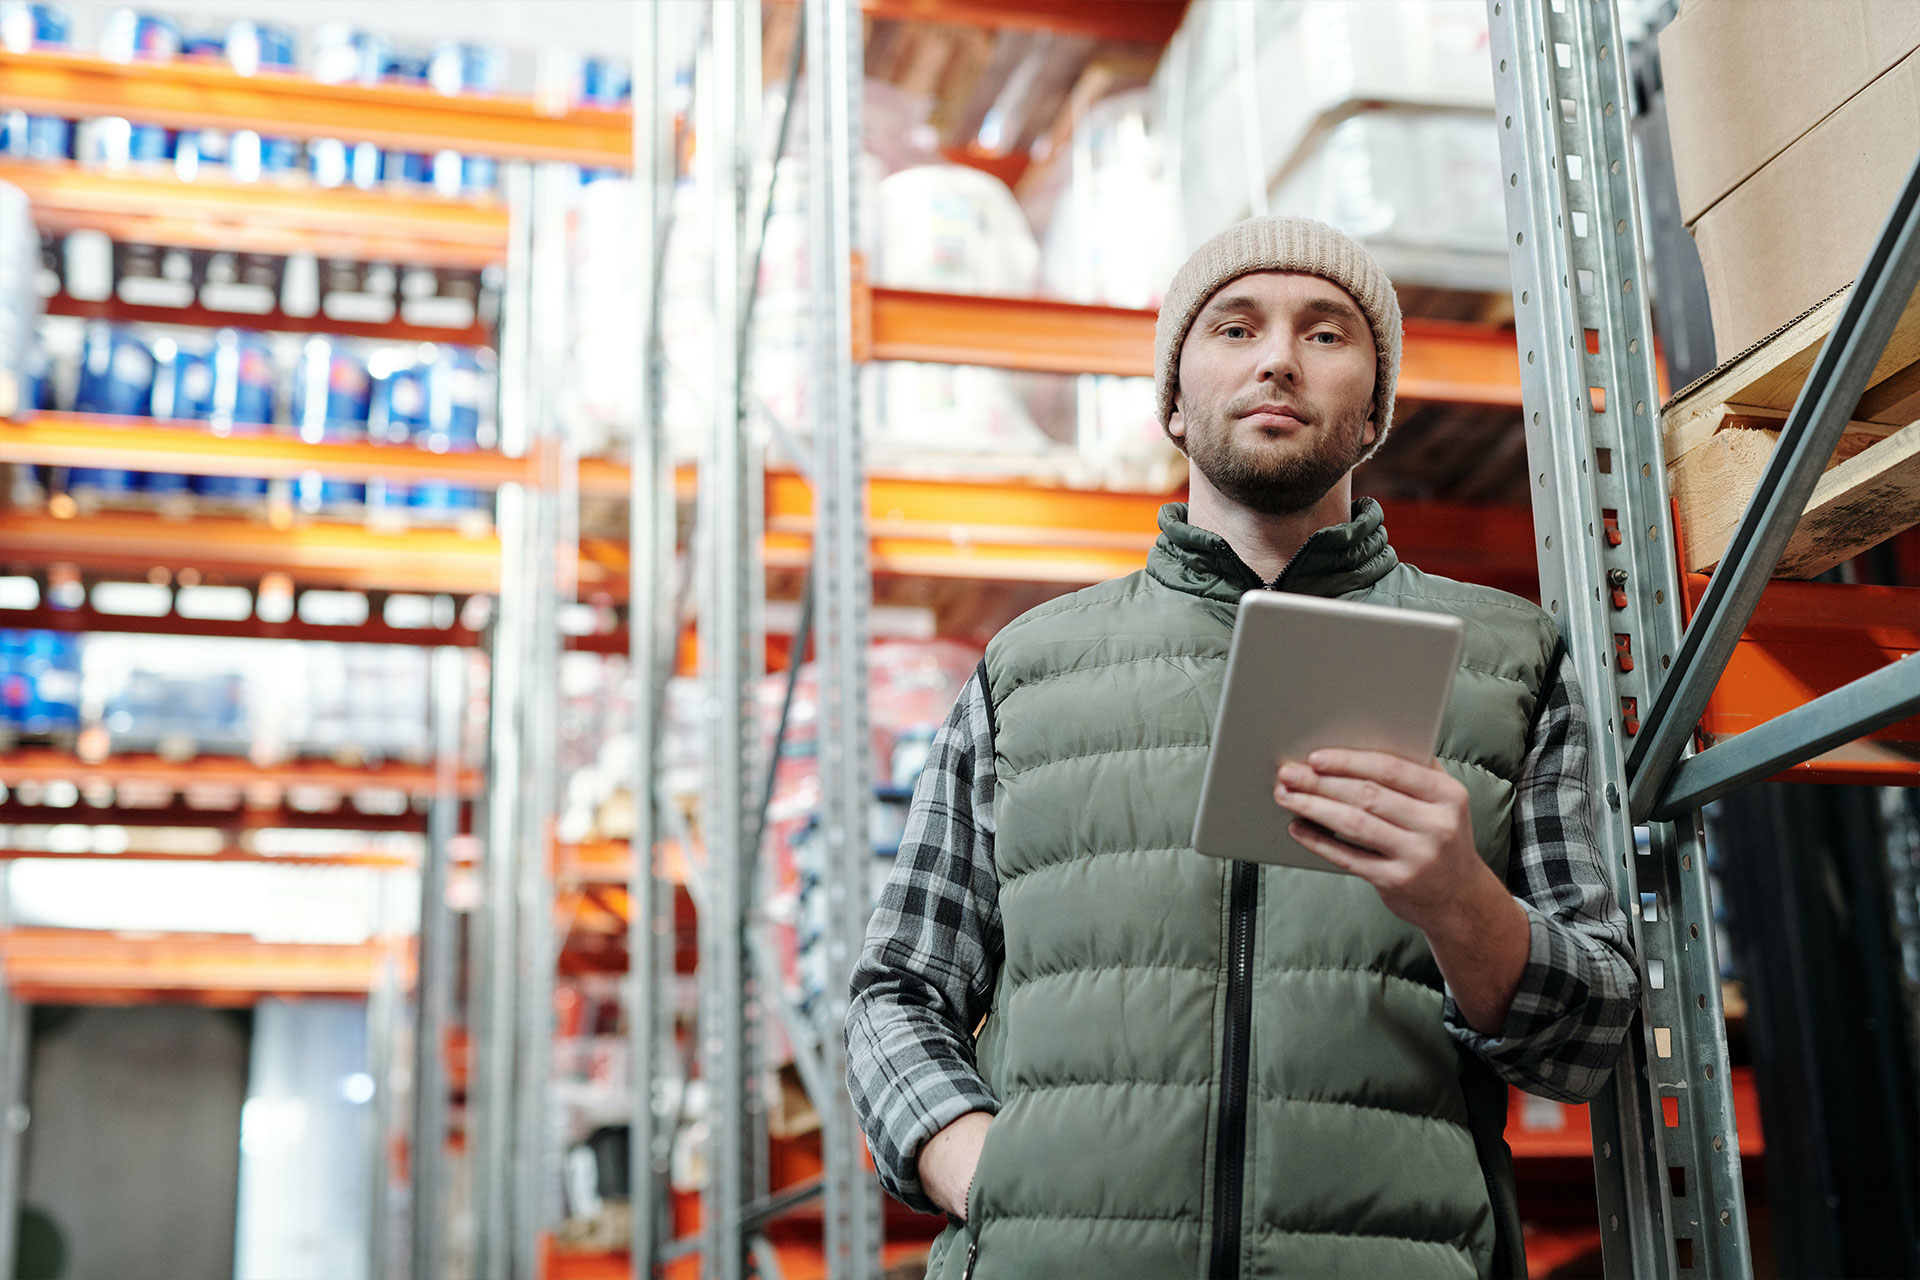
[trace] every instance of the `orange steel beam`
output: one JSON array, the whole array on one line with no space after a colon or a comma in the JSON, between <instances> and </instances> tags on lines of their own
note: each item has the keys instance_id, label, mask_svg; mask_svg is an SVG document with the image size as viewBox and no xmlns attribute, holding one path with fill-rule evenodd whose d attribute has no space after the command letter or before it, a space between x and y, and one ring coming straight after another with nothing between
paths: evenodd
<instances>
[{"instance_id":1,"label":"orange steel beam","mask_svg":"<svg viewBox=\"0 0 1920 1280\"><path fill-rule=\"evenodd\" d=\"M505 260L507 216L504 204L495 199L447 199L429 195L324 188L282 181L239 184L213 179L184 182L167 175L85 169L72 164L0 161L0 179L21 188L30 199L35 222L43 232L100 231L121 242L282 255L304 251L322 258L402 262L436 267L477 270Z\"/></svg>"},{"instance_id":2,"label":"orange steel beam","mask_svg":"<svg viewBox=\"0 0 1920 1280\"><path fill-rule=\"evenodd\" d=\"M111 468L152 472L275 478L293 478L316 471L338 479L438 480L471 487L488 488L534 480L535 466L530 458L510 458L493 451L433 453L414 447L360 442L308 442L283 434L214 436L205 423L49 411L23 422L0 422L0 461L40 465Z\"/></svg>"},{"instance_id":3,"label":"orange steel beam","mask_svg":"<svg viewBox=\"0 0 1920 1280\"><path fill-rule=\"evenodd\" d=\"M1089 373L1152 377L1156 312L1037 299L954 295L855 284L855 355L861 360L902 360L975 365L1064 374ZM1421 319L1404 321L1402 364L1395 394L1401 399L1516 408L1521 403L1518 356L1511 328Z\"/></svg>"},{"instance_id":4,"label":"orange steel beam","mask_svg":"<svg viewBox=\"0 0 1920 1280\"><path fill-rule=\"evenodd\" d=\"M227 327L276 332L321 333L395 343L427 342L477 346L490 346L494 336L487 326L476 324L460 328L417 325L399 319L383 322L335 320L318 314L308 317L290 316L278 310L259 314L217 310L197 304L179 307L127 303L116 298L101 300L80 300L63 293L44 300L46 314L131 324L156 324L219 328Z\"/></svg>"},{"instance_id":5,"label":"orange steel beam","mask_svg":"<svg viewBox=\"0 0 1920 1280\"><path fill-rule=\"evenodd\" d=\"M403 985L412 982L412 947L379 941L357 944L270 943L233 935L124 935L110 932L18 927L0 935L0 964L17 997L30 1002L123 1003L168 996L226 1004L245 1003L270 994L364 994L373 988L389 954L397 960Z\"/></svg>"},{"instance_id":6,"label":"orange steel beam","mask_svg":"<svg viewBox=\"0 0 1920 1280\"><path fill-rule=\"evenodd\" d=\"M253 581L268 573L285 572L301 585L352 589L469 593L495 591L499 582L500 545L493 534L474 536L443 528L416 528L389 532L336 522L295 523L284 529L241 517L200 517L176 521L142 513L104 513L74 520L18 510L0 512L0 565L27 567L78 565L92 571L143 576L155 569L190 569L236 581Z\"/></svg>"},{"instance_id":7,"label":"orange steel beam","mask_svg":"<svg viewBox=\"0 0 1920 1280\"><path fill-rule=\"evenodd\" d=\"M1703 714L1700 727L1715 740L1743 732L1920 649L1920 589L1776 580L1768 585ZM1884 727L1858 741L1776 775L1776 780L1883 785L1920 785L1920 716ZM1710 581L1706 575L1683 575L1683 607L1689 618Z\"/></svg>"},{"instance_id":8,"label":"orange steel beam","mask_svg":"<svg viewBox=\"0 0 1920 1280\"><path fill-rule=\"evenodd\" d=\"M559 161L598 167L629 168L631 161L631 114L627 111L577 108L561 113L542 113L530 99L488 95L447 97L426 88L322 84L302 75L269 72L244 77L222 66L191 62L119 64L80 54L0 53L0 102L25 111L74 117L121 116L178 128L257 129L300 139L339 138L410 151L454 150L510 158Z\"/></svg>"},{"instance_id":9,"label":"orange steel beam","mask_svg":"<svg viewBox=\"0 0 1920 1280\"><path fill-rule=\"evenodd\" d=\"M131 784L185 790L202 787L324 787L343 790L379 788L403 790L416 795L432 795L437 775L433 767L390 763L374 766L342 766L329 761L303 760L268 766L233 757L202 756L178 762L151 755L116 756L96 763L85 762L64 751L37 748L0 753L0 782L12 788L23 782L69 781L78 785L102 784L118 786ZM470 797L480 793L480 775L464 771L458 781L460 795Z\"/></svg>"},{"instance_id":10,"label":"orange steel beam","mask_svg":"<svg viewBox=\"0 0 1920 1280\"><path fill-rule=\"evenodd\" d=\"M863 12L870 18L1024 30L1091 37L1101 40L1166 46L1180 26L1188 0L947 0L861 0Z\"/></svg>"},{"instance_id":11,"label":"orange steel beam","mask_svg":"<svg viewBox=\"0 0 1920 1280\"><path fill-rule=\"evenodd\" d=\"M399 855L378 853L344 854L261 854L241 849L225 849L213 854L141 851L103 853L87 850L56 851L0 847L0 861L35 860L107 860L122 864L141 862L247 863L304 866L351 867L385 870L417 868L418 860Z\"/></svg>"}]
</instances>

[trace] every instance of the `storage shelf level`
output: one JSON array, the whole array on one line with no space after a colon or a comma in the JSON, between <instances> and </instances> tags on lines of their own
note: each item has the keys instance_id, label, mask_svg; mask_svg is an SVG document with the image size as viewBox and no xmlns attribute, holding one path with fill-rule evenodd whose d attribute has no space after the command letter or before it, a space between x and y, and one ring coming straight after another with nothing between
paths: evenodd
<instances>
[{"instance_id":1,"label":"storage shelf level","mask_svg":"<svg viewBox=\"0 0 1920 1280\"><path fill-rule=\"evenodd\" d=\"M29 197L35 223L43 232L61 235L80 230L99 231L120 242L232 252L284 255L305 252L320 258L476 270L504 261L508 235L507 207L495 198L448 199L425 194L321 188L297 179L236 184L216 177L184 182L167 171L104 171L67 163L0 160L0 180L20 188Z\"/></svg>"}]
</instances>

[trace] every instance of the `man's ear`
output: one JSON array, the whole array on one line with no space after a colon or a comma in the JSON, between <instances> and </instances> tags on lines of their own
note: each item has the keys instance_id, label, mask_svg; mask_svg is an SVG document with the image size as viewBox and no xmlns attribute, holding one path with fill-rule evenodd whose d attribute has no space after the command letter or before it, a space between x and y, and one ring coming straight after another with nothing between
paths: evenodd
<instances>
[{"instance_id":1,"label":"man's ear","mask_svg":"<svg viewBox=\"0 0 1920 1280\"><path fill-rule=\"evenodd\" d=\"M1370 447L1378 440L1377 419L1377 412L1369 414L1366 420L1362 443L1364 447Z\"/></svg>"},{"instance_id":2,"label":"man's ear","mask_svg":"<svg viewBox=\"0 0 1920 1280\"><path fill-rule=\"evenodd\" d=\"M1181 408L1180 395L1176 392L1173 401L1173 407L1167 423L1165 429L1169 437L1178 442L1183 440L1185 432L1185 426Z\"/></svg>"}]
</instances>

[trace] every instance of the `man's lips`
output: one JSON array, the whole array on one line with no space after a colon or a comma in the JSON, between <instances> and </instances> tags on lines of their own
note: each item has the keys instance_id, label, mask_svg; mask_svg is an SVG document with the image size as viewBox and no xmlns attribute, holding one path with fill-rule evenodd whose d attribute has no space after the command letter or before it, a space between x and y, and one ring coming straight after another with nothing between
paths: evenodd
<instances>
[{"instance_id":1,"label":"man's lips","mask_svg":"<svg viewBox=\"0 0 1920 1280\"><path fill-rule=\"evenodd\" d=\"M1262 406L1239 415L1242 419L1259 426L1282 427L1304 424L1305 420L1298 412L1283 406Z\"/></svg>"}]
</instances>

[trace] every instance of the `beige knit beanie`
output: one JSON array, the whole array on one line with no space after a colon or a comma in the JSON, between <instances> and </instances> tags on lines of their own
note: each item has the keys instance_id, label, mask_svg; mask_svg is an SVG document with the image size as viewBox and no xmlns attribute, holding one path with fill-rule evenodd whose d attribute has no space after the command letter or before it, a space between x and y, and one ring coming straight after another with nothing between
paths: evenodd
<instances>
[{"instance_id":1,"label":"beige knit beanie","mask_svg":"<svg viewBox=\"0 0 1920 1280\"><path fill-rule=\"evenodd\" d=\"M1166 427L1173 413L1181 349L1192 324L1210 297L1229 280L1257 271L1288 271L1314 274L1337 284L1352 296L1371 325L1377 352L1375 396L1376 440L1365 456L1370 458L1384 440L1392 421L1395 385L1401 356L1402 321L1396 291L1384 271L1359 243L1325 223L1300 217L1259 217L1241 221L1204 243L1177 271L1164 297L1156 327L1156 390L1160 422Z\"/></svg>"}]
</instances>

